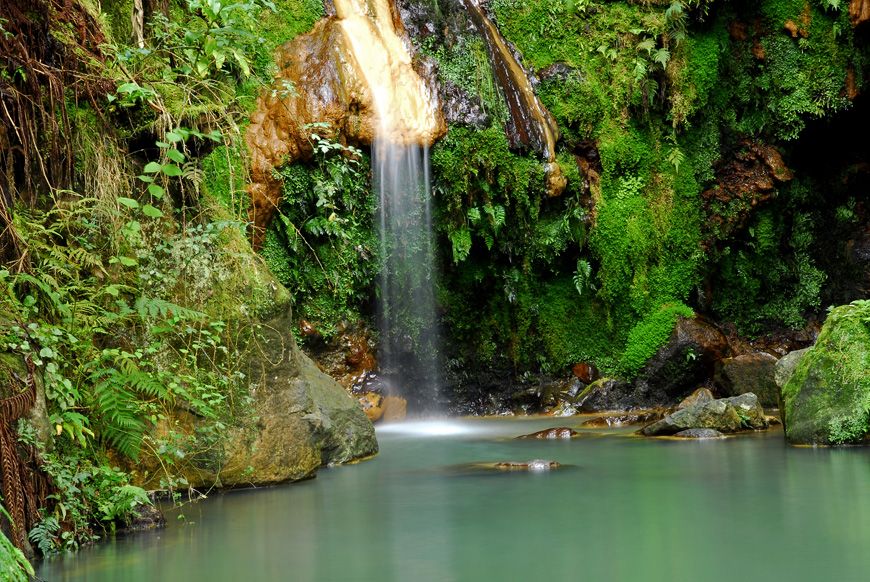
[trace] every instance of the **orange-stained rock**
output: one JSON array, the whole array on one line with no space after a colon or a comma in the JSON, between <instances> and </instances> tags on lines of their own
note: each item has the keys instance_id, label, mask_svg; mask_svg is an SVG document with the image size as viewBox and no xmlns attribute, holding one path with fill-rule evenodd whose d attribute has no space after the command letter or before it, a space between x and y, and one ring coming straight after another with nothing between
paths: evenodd
<instances>
[{"instance_id":1,"label":"orange-stained rock","mask_svg":"<svg viewBox=\"0 0 870 582\"><path fill-rule=\"evenodd\" d=\"M593 365L583 362L574 364L572 368L573 375L584 383L589 384L598 378L598 370Z\"/></svg>"},{"instance_id":2,"label":"orange-stained rock","mask_svg":"<svg viewBox=\"0 0 870 582\"><path fill-rule=\"evenodd\" d=\"M384 414L384 399L380 394L369 392L360 396L358 400L367 417L373 422L380 420Z\"/></svg>"},{"instance_id":3,"label":"orange-stained rock","mask_svg":"<svg viewBox=\"0 0 870 582\"><path fill-rule=\"evenodd\" d=\"M849 7L850 20L853 26L856 26L870 20L870 0L851 0Z\"/></svg>"},{"instance_id":4,"label":"orange-stained rock","mask_svg":"<svg viewBox=\"0 0 870 582\"><path fill-rule=\"evenodd\" d=\"M273 175L275 168L285 163L309 157L312 152L311 133L358 144L371 144L376 132L389 134L389 139L397 143L430 145L446 132L446 124L438 102L433 75L419 73L405 47L410 46L396 11L389 0L368 0L364 2L334 0L335 14L319 21L309 33L298 37L278 50L275 58L279 69L273 87L261 94L246 133L251 162L251 184L247 187L252 199L251 219L254 224L254 247L260 246L265 230L281 199L281 182ZM378 111L390 114L389 127L385 129ZM326 122L330 128L307 128L308 123ZM373 93L372 87L391 84L389 91Z\"/></svg>"},{"instance_id":5,"label":"orange-stained rock","mask_svg":"<svg viewBox=\"0 0 870 582\"><path fill-rule=\"evenodd\" d=\"M777 184L790 181L793 177L791 170L786 166L779 151L773 146L747 139L740 142L733 155L717 163L716 168L717 185L702 194L711 228L715 225L720 237L744 226L754 207L773 198L777 191ZM717 214L716 209L721 208L722 204L728 205L733 202L738 202L732 206L738 211L721 214Z\"/></svg>"},{"instance_id":6,"label":"orange-stained rock","mask_svg":"<svg viewBox=\"0 0 870 582\"><path fill-rule=\"evenodd\" d=\"M387 422L403 420L406 416L407 412L407 403L405 399L397 396L386 396L383 400L383 408L384 410L382 419Z\"/></svg>"}]
</instances>

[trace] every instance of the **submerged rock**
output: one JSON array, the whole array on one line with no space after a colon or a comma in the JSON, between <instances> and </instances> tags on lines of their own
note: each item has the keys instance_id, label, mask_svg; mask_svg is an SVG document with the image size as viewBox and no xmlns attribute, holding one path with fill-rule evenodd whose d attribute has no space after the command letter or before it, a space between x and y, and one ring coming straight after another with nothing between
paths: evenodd
<instances>
[{"instance_id":1,"label":"submerged rock","mask_svg":"<svg viewBox=\"0 0 870 582\"><path fill-rule=\"evenodd\" d=\"M780 378L788 377L782 389L783 406L781 413L787 439L792 443L807 444L847 444L866 443L870 437L870 345L870 301L857 301L852 304L838 307L832 310L824 324L816 344L801 355L790 377L785 369L781 370Z\"/></svg>"},{"instance_id":2,"label":"submerged rock","mask_svg":"<svg viewBox=\"0 0 870 582\"><path fill-rule=\"evenodd\" d=\"M122 534L163 528L166 524L166 520L159 508L151 504L140 504L135 509L128 525L119 529L118 533Z\"/></svg>"},{"instance_id":3,"label":"submerged rock","mask_svg":"<svg viewBox=\"0 0 870 582\"><path fill-rule=\"evenodd\" d=\"M755 352L721 360L717 368L715 379L717 385L721 387L725 394L733 396L750 392L756 394L762 406L769 407L778 407L779 394L774 375L774 371L778 360L776 357L764 352Z\"/></svg>"},{"instance_id":4,"label":"submerged rock","mask_svg":"<svg viewBox=\"0 0 870 582\"><path fill-rule=\"evenodd\" d=\"M535 432L517 437L515 439L544 439L548 440L565 439L570 439L578 435L579 433L567 427L556 427Z\"/></svg>"},{"instance_id":5,"label":"submerged rock","mask_svg":"<svg viewBox=\"0 0 870 582\"><path fill-rule=\"evenodd\" d=\"M700 428L710 428L726 433L731 433L746 430L758 430L768 428L768 423L763 410L754 394L748 393L739 396L698 403L676 411L653 423L641 429L640 433L647 436L671 435L687 429Z\"/></svg>"},{"instance_id":6,"label":"submerged rock","mask_svg":"<svg viewBox=\"0 0 870 582\"><path fill-rule=\"evenodd\" d=\"M692 428L694 429L689 429L678 432L673 435L675 437L691 439L716 439L725 438L725 436L720 432L714 429L706 428Z\"/></svg>"},{"instance_id":7,"label":"submerged rock","mask_svg":"<svg viewBox=\"0 0 870 582\"><path fill-rule=\"evenodd\" d=\"M556 461L537 459L521 462L512 461L498 462L493 466L497 469L507 471L520 471L541 472L559 468L561 465Z\"/></svg>"},{"instance_id":8,"label":"submerged rock","mask_svg":"<svg viewBox=\"0 0 870 582\"><path fill-rule=\"evenodd\" d=\"M662 410L651 410L649 411L637 411L633 413L625 414L608 415L594 418L584 422L580 425L585 428L610 428L640 424L649 423L662 418L664 414Z\"/></svg>"}]
</instances>

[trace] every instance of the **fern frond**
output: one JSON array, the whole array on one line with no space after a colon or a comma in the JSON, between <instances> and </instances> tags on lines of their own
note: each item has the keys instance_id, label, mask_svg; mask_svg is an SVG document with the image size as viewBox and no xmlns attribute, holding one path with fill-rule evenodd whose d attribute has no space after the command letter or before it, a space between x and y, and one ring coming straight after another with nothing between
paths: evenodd
<instances>
[{"instance_id":1,"label":"fern frond","mask_svg":"<svg viewBox=\"0 0 870 582\"><path fill-rule=\"evenodd\" d=\"M155 317L168 318L173 317L182 320L197 320L205 317L204 313L188 308L157 298L150 298L144 295L138 298L135 303L135 309L141 318Z\"/></svg>"}]
</instances>

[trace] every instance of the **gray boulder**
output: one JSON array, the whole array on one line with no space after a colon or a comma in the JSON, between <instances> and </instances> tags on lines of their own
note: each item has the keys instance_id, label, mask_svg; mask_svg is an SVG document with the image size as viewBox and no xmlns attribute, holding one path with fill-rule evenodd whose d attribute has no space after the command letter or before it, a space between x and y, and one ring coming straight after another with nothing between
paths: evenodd
<instances>
[{"instance_id":1,"label":"gray boulder","mask_svg":"<svg viewBox=\"0 0 870 582\"><path fill-rule=\"evenodd\" d=\"M732 433L741 431L766 429L769 424L755 394L748 393L739 396L698 403L676 411L662 419L641 429L641 434L648 436L672 435L688 429L705 428L714 429L723 433Z\"/></svg>"}]
</instances>

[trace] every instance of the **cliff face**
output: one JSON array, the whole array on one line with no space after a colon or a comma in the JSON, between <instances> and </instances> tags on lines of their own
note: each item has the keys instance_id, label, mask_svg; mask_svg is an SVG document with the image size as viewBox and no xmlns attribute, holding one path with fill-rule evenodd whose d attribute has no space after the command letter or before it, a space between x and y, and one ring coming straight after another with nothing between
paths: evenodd
<instances>
[{"instance_id":1,"label":"cliff face","mask_svg":"<svg viewBox=\"0 0 870 582\"><path fill-rule=\"evenodd\" d=\"M313 147L311 133L319 133L349 143L370 145L377 135L397 143L414 143L427 147L444 134L446 127L431 72L415 66L406 47L410 43L392 3L386 0L372 0L362 3L339 0L334 3L336 13L318 22L311 32L298 37L279 49L276 60L280 70L272 88L260 97L246 134L250 154L252 183L249 189L253 205L251 216L254 223L254 245L261 245L264 231L281 200L280 183L272 174L278 166L309 157ZM309 124L319 124L314 130Z\"/></svg>"}]
</instances>

